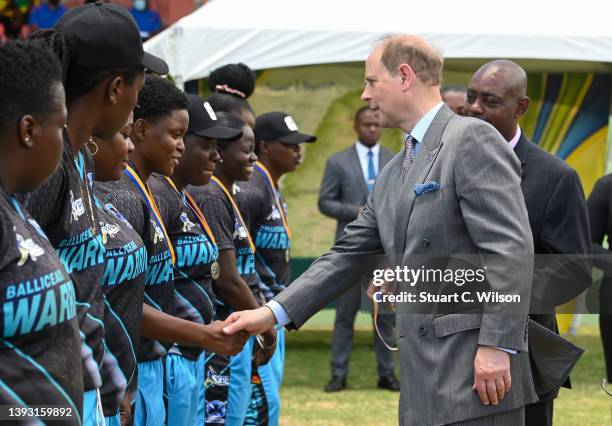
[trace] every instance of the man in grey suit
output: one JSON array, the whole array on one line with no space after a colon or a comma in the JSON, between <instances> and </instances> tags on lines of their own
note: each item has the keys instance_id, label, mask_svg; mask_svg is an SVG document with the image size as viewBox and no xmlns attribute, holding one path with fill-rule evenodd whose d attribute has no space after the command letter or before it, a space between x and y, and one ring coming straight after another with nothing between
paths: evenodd
<instances>
[{"instance_id":1,"label":"man in grey suit","mask_svg":"<svg viewBox=\"0 0 612 426\"><path fill-rule=\"evenodd\" d=\"M428 272L425 267L433 262L451 271L450 287L460 287L457 265L465 258L476 267L476 273L484 274L486 283L464 285L468 301L477 300L478 288L489 288L493 294L517 297L523 303L508 303L506 298L472 303L466 307L449 296L448 303L411 303L410 285L399 296L406 297L407 303L395 303L401 377L399 419L400 425L520 425L524 423L524 405L537 401L527 352L527 324L533 265L533 243L526 209L520 186L520 163L502 137L492 126L480 120L457 116L441 102L439 88L442 72L442 58L429 44L415 36L392 36L377 45L366 61L366 85L362 96L376 112L382 127L398 127L408 134L404 151L395 156L381 173L364 209L331 250L316 261L304 274L264 307L251 311L236 312L229 318L234 323L224 328L227 335L243 329L256 334L276 323L296 328L361 277L372 273L374 256L385 254L395 271ZM427 297L440 295L433 283L418 281L419 290L432 286L433 292L422 291Z\"/></svg>"},{"instance_id":2,"label":"man in grey suit","mask_svg":"<svg viewBox=\"0 0 612 426\"><path fill-rule=\"evenodd\" d=\"M381 170L393 158L393 153L379 144L381 129L374 112L367 105L356 111L353 127L357 134L358 139L356 143L329 158L321 185L318 204L321 212L337 220L336 240L340 238L346 226L357 218L374 186L375 180ZM336 314L332 342L331 367L331 380L325 387L325 392L335 392L345 388L350 356L352 350L355 318L361 303L361 285L353 285L336 300ZM374 332L374 349L377 359L379 380L377 384L379 388L400 391L400 385L394 374L394 369L392 355L378 335ZM379 320L379 330L385 342L391 342L393 331L391 321Z\"/></svg>"}]
</instances>

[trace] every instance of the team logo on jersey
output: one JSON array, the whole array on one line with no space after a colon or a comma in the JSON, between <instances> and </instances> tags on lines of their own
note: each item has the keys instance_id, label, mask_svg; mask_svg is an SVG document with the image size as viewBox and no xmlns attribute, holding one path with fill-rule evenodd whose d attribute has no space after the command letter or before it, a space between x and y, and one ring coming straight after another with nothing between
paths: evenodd
<instances>
[{"instance_id":1,"label":"team logo on jersey","mask_svg":"<svg viewBox=\"0 0 612 426\"><path fill-rule=\"evenodd\" d=\"M109 203L105 204L103 207L117 219L125 224L130 228L132 228L131 224L127 221L127 220L116 208L113 204Z\"/></svg>"},{"instance_id":2,"label":"team logo on jersey","mask_svg":"<svg viewBox=\"0 0 612 426\"><path fill-rule=\"evenodd\" d=\"M113 238L114 238L116 234L120 231L120 227L116 225L107 223L100 222L101 230L102 232L103 242L105 245L108 240L108 237Z\"/></svg>"},{"instance_id":3,"label":"team logo on jersey","mask_svg":"<svg viewBox=\"0 0 612 426\"><path fill-rule=\"evenodd\" d=\"M278 208L276 207L278 206L274 206L273 205L271 214L268 216L266 220L268 221L273 220L277 220L282 218L282 217Z\"/></svg>"},{"instance_id":4,"label":"team logo on jersey","mask_svg":"<svg viewBox=\"0 0 612 426\"><path fill-rule=\"evenodd\" d=\"M187 232L191 231L192 227L193 229L197 225L190 221L186 212L182 212L180 215L180 218L183 223L183 232Z\"/></svg>"},{"instance_id":5,"label":"team logo on jersey","mask_svg":"<svg viewBox=\"0 0 612 426\"><path fill-rule=\"evenodd\" d=\"M236 239L237 237L241 240L247 238L248 236L246 229L243 227L237 219L235 222L235 227L233 235L233 239Z\"/></svg>"},{"instance_id":6,"label":"team logo on jersey","mask_svg":"<svg viewBox=\"0 0 612 426\"><path fill-rule=\"evenodd\" d=\"M38 258L44 254L44 249L36 244L31 238L25 239L24 240L23 236L17 233L16 232L15 228L13 228L15 232L16 238L17 245L20 253L20 259L18 262L18 266L23 266L29 257L35 262Z\"/></svg>"},{"instance_id":7,"label":"team logo on jersey","mask_svg":"<svg viewBox=\"0 0 612 426\"><path fill-rule=\"evenodd\" d=\"M225 423L225 419L227 407L227 401L212 400L206 402L206 423Z\"/></svg>"},{"instance_id":8,"label":"team logo on jersey","mask_svg":"<svg viewBox=\"0 0 612 426\"><path fill-rule=\"evenodd\" d=\"M154 239L153 237L154 244L156 244L160 241L164 241L164 235L163 231L157 223L156 221L152 220L151 220L154 230Z\"/></svg>"},{"instance_id":9,"label":"team logo on jersey","mask_svg":"<svg viewBox=\"0 0 612 426\"><path fill-rule=\"evenodd\" d=\"M225 387L229 386L229 375L220 375L214 370L212 366L209 366L207 373L207 377L206 381L207 387L212 386L225 386Z\"/></svg>"},{"instance_id":10,"label":"team logo on jersey","mask_svg":"<svg viewBox=\"0 0 612 426\"><path fill-rule=\"evenodd\" d=\"M72 190L70 190L71 207L72 209L71 218L71 222L73 221L77 221L79 217L85 213L85 210L82 198L74 199L74 195Z\"/></svg>"}]
</instances>

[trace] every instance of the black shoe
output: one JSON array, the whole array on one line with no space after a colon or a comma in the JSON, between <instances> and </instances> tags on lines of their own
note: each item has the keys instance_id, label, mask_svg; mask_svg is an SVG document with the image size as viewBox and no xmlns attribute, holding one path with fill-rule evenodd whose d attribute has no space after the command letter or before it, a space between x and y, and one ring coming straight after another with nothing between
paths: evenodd
<instances>
[{"instance_id":1,"label":"black shoe","mask_svg":"<svg viewBox=\"0 0 612 426\"><path fill-rule=\"evenodd\" d=\"M387 375L389 376L380 377L377 384L378 388L383 389L385 389L393 391L400 391L400 384L396 377L393 375Z\"/></svg>"},{"instance_id":2,"label":"black shoe","mask_svg":"<svg viewBox=\"0 0 612 426\"><path fill-rule=\"evenodd\" d=\"M345 378L338 376L333 376L330 382L324 387L324 391L327 392L337 392L345 388L346 388L346 378Z\"/></svg>"}]
</instances>

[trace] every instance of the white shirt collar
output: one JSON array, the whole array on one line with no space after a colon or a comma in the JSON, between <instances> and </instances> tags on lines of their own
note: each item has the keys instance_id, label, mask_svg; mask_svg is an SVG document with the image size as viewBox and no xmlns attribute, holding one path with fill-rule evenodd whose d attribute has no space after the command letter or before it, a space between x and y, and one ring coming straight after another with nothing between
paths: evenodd
<instances>
[{"instance_id":1,"label":"white shirt collar","mask_svg":"<svg viewBox=\"0 0 612 426\"><path fill-rule=\"evenodd\" d=\"M428 129L436 115L440 109L444 104L443 102L440 102L431 109L417 122L412 131L410 135L420 143L423 142L424 137Z\"/></svg>"},{"instance_id":2,"label":"white shirt collar","mask_svg":"<svg viewBox=\"0 0 612 426\"><path fill-rule=\"evenodd\" d=\"M355 145L357 152L360 157L366 157L368 152L370 149L363 144L359 141L357 141ZM371 149L375 157L379 154L380 150L380 145L381 144L377 143Z\"/></svg>"},{"instance_id":3,"label":"white shirt collar","mask_svg":"<svg viewBox=\"0 0 612 426\"><path fill-rule=\"evenodd\" d=\"M521 136L521 131L520 126L517 125L517 128L515 136L508 142L511 148L514 150Z\"/></svg>"}]
</instances>

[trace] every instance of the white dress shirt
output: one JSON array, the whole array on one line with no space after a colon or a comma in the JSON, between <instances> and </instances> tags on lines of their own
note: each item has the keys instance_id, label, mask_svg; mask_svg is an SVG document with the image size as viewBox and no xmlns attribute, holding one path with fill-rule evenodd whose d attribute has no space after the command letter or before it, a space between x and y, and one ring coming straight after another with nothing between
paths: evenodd
<instances>
[{"instance_id":1,"label":"white dress shirt","mask_svg":"<svg viewBox=\"0 0 612 426\"><path fill-rule=\"evenodd\" d=\"M355 147L361 165L362 173L364 177L365 182L368 183L368 164L369 160L368 153L371 149L373 156L372 158L374 163L374 172L375 176L379 176L378 175L380 148L380 144L378 143L371 148L369 148L363 144L359 141L355 142Z\"/></svg>"}]
</instances>

